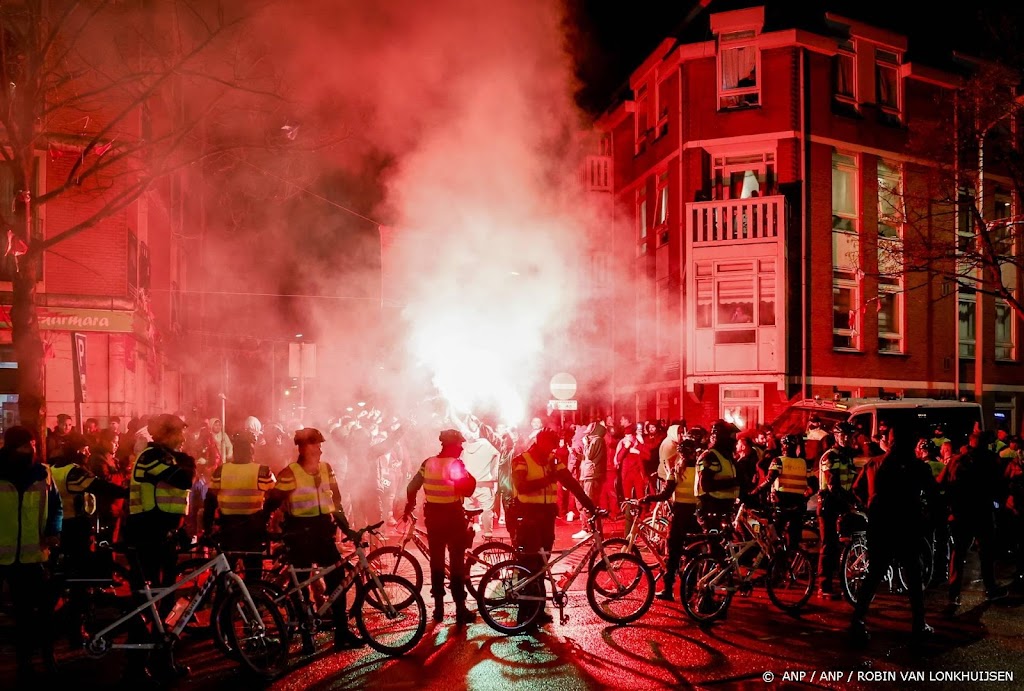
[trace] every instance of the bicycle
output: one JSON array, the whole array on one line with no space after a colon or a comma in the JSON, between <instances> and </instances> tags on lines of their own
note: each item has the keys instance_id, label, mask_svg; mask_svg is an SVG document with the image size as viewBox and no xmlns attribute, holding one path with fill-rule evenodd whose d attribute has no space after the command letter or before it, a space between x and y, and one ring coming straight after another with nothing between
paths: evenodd
<instances>
[{"instance_id":1,"label":"bicycle","mask_svg":"<svg viewBox=\"0 0 1024 691\"><path fill-rule=\"evenodd\" d=\"M424 579L423 568L419 561L406 547L411 542L424 555L429 565L430 555L428 533L418 527L418 517L411 515L406 529L397 545L388 545L375 549L366 556L380 573L402 576L414 584L418 591L422 589ZM495 540L490 540L466 551L464 566L464 583L471 596L476 597L477 589L475 584L486 571L493 565L514 556L515 552L511 545ZM482 513L482 509L465 509L467 520ZM450 568L446 554L445 565L445 576L450 578Z\"/></svg>"},{"instance_id":2,"label":"bicycle","mask_svg":"<svg viewBox=\"0 0 1024 691\"><path fill-rule=\"evenodd\" d=\"M208 560L200 567L167 587L153 588L146 581L138 594L144 601L123 613L112 622L95 631L86 630L83 646L86 654L97 659L103 657L112 650L167 650L171 653L198 609L212 593L215 583L230 594L221 601L216 618L226 624L221 634L229 639L223 643L246 668L264 677L275 677L287 652L287 634L285 621L270 595L257 590L250 591L239 575L233 572L226 556L221 553ZM161 617L158 605L174 593L179 593L190 584L206 578L189 598L180 597L167 617ZM131 622L147 630L149 641L139 642L130 640L128 626Z\"/></svg>"},{"instance_id":3,"label":"bicycle","mask_svg":"<svg viewBox=\"0 0 1024 691\"><path fill-rule=\"evenodd\" d=\"M816 569L809 556L801 547L790 548L777 536L771 515L762 515L741 503L728 535L723 533L720 548L694 558L683 571L680 584L680 597L687 615L699 623L707 623L724 617L735 592L748 596L752 592L760 570L765 562L765 585L771 602L784 612L795 613L805 605L813 593L816 577Z\"/></svg>"},{"instance_id":4,"label":"bicycle","mask_svg":"<svg viewBox=\"0 0 1024 691\"><path fill-rule=\"evenodd\" d=\"M839 573L841 589L844 598L850 605L856 605L858 594L867 574L869 563L867 536L867 513L857 508L838 518L838 529L843 547L841 552ZM934 573L934 533L931 538L927 537L922 538L920 555L922 589L929 587ZM888 566L882 580L892 593L903 593L909 589L904 565L900 563L894 568L892 563Z\"/></svg>"},{"instance_id":5,"label":"bicycle","mask_svg":"<svg viewBox=\"0 0 1024 691\"><path fill-rule=\"evenodd\" d=\"M601 618L613 624L626 624L637 620L649 610L654 598L654 578L643 560L628 552L609 554L602 549L604 542L601 519L607 512L601 511L589 518L590 534L551 560L547 551L541 551L543 568L535 573L518 559L511 559L492 565L482 577L477 596L478 609L485 622L496 631L507 634L516 634L530 629L541 615L546 601L551 600L559 609L559 621L564 626L569 620L564 612L568 591L593 556L597 561L589 568L586 586L587 599L594 612ZM560 575L557 582L553 570L559 563L583 549L587 551L571 571ZM552 595L548 597L544 593L544 578L550 582Z\"/></svg>"},{"instance_id":6,"label":"bicycle","mask_svg":"<svg viewBox=\"0 0 1024 691\"><path fill-rule=\"evenodd\" d=\"M660 501L651 515L639 521L635 519L641 511L639 500L629 499L622 502L622 512L633 519L628 533L622 538L609 538L604 541L604 550L609 553L629 552L642 559L654 575L656 583L663 578L667 570L667 557L668 523L664 516L659 515ZM709 551L709 543L716 538L703 533L684 534L686 543L681 556L679 571L696 556ZM644 558L645 554L651 555L653 561ZM592 561L597 558L594 554Z\"/></svg>"},{"instance_id":7,"label":"bicycle","mask_svg":"<svg viewBox=\"0 0 1024 691\"><path fill-rule=\"evenodd\" d=\"M352 608L346 607L347 616L354 618L363 640L375 650L389 656L401 655L415 647L426 631L426 607L420 591L409 580L396 575L379 573L369 560L364 535L377 533L383 521L357 531L352 539L356 564L344 557L333 565L301 568L287 563L286 570L290 585L273 600L288 613L287 629L290 635L300 631L304 652L315 651L314 634L334 625L330 612L336 600L346 595L350 588L356 588ZM342 581L319 604L309 594L310 586L323 581L325 577L338 569L344 570Z\"/></svg>"}]
</instances>

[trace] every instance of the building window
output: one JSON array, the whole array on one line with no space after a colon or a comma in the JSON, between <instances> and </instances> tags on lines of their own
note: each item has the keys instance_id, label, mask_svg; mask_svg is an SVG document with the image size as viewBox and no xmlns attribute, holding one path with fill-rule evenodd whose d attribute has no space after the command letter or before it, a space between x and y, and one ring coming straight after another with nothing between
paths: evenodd
<instances>
[{"instance_id":1,"label":"building window","mask_svg":"<svg viewBox=\"0 0 1024 691\"><path fill-rule=\"evenodd\" d=\"M903 353L903 301L904 296L901 286L880 285L878 299L878 322L879 340L878 351L884 353Z\"/></svg>"},{"instance_id":2,"label":"building window","mask_svg":"<svg viewBox=\"0 0 1024 691\"><path fill-rule=\"evenodd\" d=\"M642 256L647 254L649 247L649 231L647 213L647 197L646 190L642 189L637 192L636 202L638 245L638 256Z\"/></svg>"},{"instance_id":3,"label":"building window","mask_svg":"<svg viewBox=\"0 0 1024 691\"><path fill-rule=\"evenodd\" d=\"M635 140L635 153L639 154L645 151L647 146L650 127L649 114L650 101L646 85L637 89L635 120L636 125Z\"/></svg>"},{"instance_id":4,"label":"building window","mask_svg":"<svg viewBox=\"0 0 1024 691\"><path fill-rule=\"evenodd\" d=\"M658 282L656 293L656 323L657 357L665 357L678 353L677 329L677 316L674 312L675 302L673 296L672 281L666 278Z\"/></svg>"},{"instance_id":5,"label":"building window","mask_svg":"<svg viewBox=\"0 0 1024 691\"><path fill-rule=\"evenodd\" d=\"M833 218L832 246L833 290L833 348L844 350L860 350L858 320L860 297L860 251L858 229L858 176L857 159L855 155L834 151L832 171L832 196Z\"/></svg>"},{"instance_id":6,"label":"building window","mask_svg":"<svg viewBox=\"0 0 1024 691\"><path fill-rule=\"evenodd\" d=\"M654 227L657 238L657 246L660 247L668 244L669 236L668 227L669 183L669 176L667 171L658 175L657 181L656 204Z\"/></svg>"},{"instance_id":7,"label":"building window","mask_svg":"<svg viewBox=\"0 0 1024 691\"><path fill-rule=\"evenodd\" d=\"M903 182L902 171L899 167L879 160L877 166L878 200L878 232L880 238L901 238L904 219L903 190Z\"/></svg>"},{"instance_id":8,"label":"building window","mask_svg":"<svg viewBox=\"0 0 1024 691\"><path fill-rule=\"evenodd\" d=\"M671 91L670 84L670 80L666 78L661 81L658 85L657 100L658 100L657 109L658 114L657 127L656 131L659 138L668 134L669 126L669 115L671 99L670 97Z\"/></svg>"},{"instance_id":9,"label":"building window","mask_svg":"<svg viewBox=\"0 0 1024 691\"><path fill-rule=\"evenodd\" d=\"M15 210L17 194L13 164L3 161L0 165L0 209L4 209L3 216L10 220L9 215L13 215ZM24 266L25 256L17 256L12 253L0 254L0 281L7 282L12 282L19 266ZM43 241L42 220L38 208L32 219L32 226L31 230L33 244ZM33 165L32 195L37 197L40 187L40 174L39 157L35 157ZM34 262L37 273L37 280L43 281L42 261L43 253L38 253Z\"/></svg>"},{"instance_id":10,"label":"building window","mask_svg":"<svg viewBox=\"0 0 1024 691\"><path fill-rule=\"evenodd\" d=\"M741 429L753 428L761 424L763 416L763 387L759 385L749 385L745 386L722 386L720 390L721 418L734 424Z\"/></svg>"},{"instance_id":11,"label":"building window","mask_svg":"<svg viewBox=\"0 0 1024 691\"><path fill-rule=\"evenodd\" d=\"M774 160L774 151L753 154L728 156L716 156L712 157L714 198L719 200L732 199L743 199L774 194L775 183Z\"/></svg>"},{"instance_id":12,"label":"building window","mask_svg":"<svg viewBox=\"0 0 1024 691\"><path fill-rule=\"evenodd\" d=\"M696 279L695 283L696 295L694 326L698 329L715 329L714 344L753 344L757 342L757 327L774 327L776 320L776 269L774 259L762 260L726 260L715 262L699 262L695 265Z\"/></svg>"},{"instance_id":13,"label":"building window","mask_svg":"<svg viewBox=\"0 0 1024 691\"><path fill-rule=\"evenodd\" d=\"M857 104L856 91L856 56L855 47L852 41L844 41L839 44L839 51L834 58L834 95L837 100L854 104Z\"/></svg>"},{"instance_id":14,"label":"building window","mask_svg":"<svg viewBox=\"0 0 1024 691\"><path fill-rule=\"evenodd\" d=\"M975 358L975 344L976 324L975 317L976 303L974 294L966 295L962 294L959 299L958 307L959 317L958 333L959 337L959 354L961 358Z\"/></svg>"},{"instance_id":15,"label":"building window","mask_svg":"<svg viewBox=\"0 0 1024 691\"><path fill-rule=\"evenodd\" d=\"M760 104L760 54L754 42L755 31L744 31L721 35L718 59L719 81L719 109L726 109L756 106Z\"/></svg>"},{"instance_id":16,"label":"building window","mask_svg":"<svg viewBox=\"0 0 1024 691\"><path fill-rule=\"evenodd\" d=\"M894 52L882 50L876 50L876 101L883 111L899 117L901 98L900 94L899 61L899 56Z\"/></svg>"},{"instance_id":17,"label":"building window","mask_svg":"<svg viewBox=\"0 0 1024 691\"><path fill-rule=\"evenodd\" d=\"M1015 313L1006 300L995 299L995 360L1016 361L1015 343L1016 339L1016 327L1017 321Z\"/></svg>"}]
</instances>

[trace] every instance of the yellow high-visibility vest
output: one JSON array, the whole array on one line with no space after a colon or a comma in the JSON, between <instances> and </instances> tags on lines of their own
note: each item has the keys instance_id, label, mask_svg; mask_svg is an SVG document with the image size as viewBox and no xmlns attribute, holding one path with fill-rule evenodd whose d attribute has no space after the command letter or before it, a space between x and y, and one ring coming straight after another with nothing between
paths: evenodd
<instances>
[{"instance_id":1,"label":"yellow high-visibility vest","mask_svg":"<svg viewBox=\"0 0 1024 691\"><path fill-rule=\"evenodd\" d=\"M454 482L451 477L451 468L458 459L446 457L431 457L425 461L422 468L423 480L423 488L426 502L433 504L449 504L460 503L463 498L456 493Z\"/></svg>"},{"instance_id":2,"label":"yellow high-visibility vest","mask_svg":"<svg viewBox=\"0 0 1024 691\"><path fill-rule=\"evenodd\" d=\"M516 489L515 494L519 501L528 504L555 504L557 500L557 481L554 476L560 470L566 467L559 459L553 457L547 466L538 463L529 452L524 452L521 456L523 462L514 465L513 473L525 466L527 480L532 480L550 477L550 481L540 488L529 492L524 492Z\"/></svg>"},{"instance_id":3,"label":"yellow high-visibility vest","mask_svg":"<svg viewBox=\"0 0 1024 691\"><path fill-rule=\"evenodd\" d=\"M808 476L810 472L808 465L804 459L783 456L773 461L771 469L778 470L780 474L776 479L774 485L774 490L779 493L786 493L803 495L808 487Z\"/></svg>"},{"instance_id":4,"label":"yellow high-visibility vest","mask_svg":"<svg viewBox=\"0 0 1024 691\"><path fill-rule=\"evenodd\" d=\"M36 481L25 490L20 499L17 487L9 481L0 481L0 565L10 565L18 561L22 563L40 563L46 561L50 552L42 543L48 517L48 492L53 480L50 469L46 466L46 476Z\"/></svg>"},{"instance_id":5,"label":"yellow high-visibility vest","mask_svg":"<svg viewBox=\"0 0 1024 691\"><path fill-rule=\"evenodd\" d=\"M216 491L217 503L220 513L225 516L234 515L253 515L262 510L266 491L273 488L275 481L273 474L260 476L264 466L253 463L228 463L219 467L215 473L210 489Z\"/></svg>"},{"instance_id":6,"label":"yellow high-visibility vest","mask_svg":"<svg viewBox=\"0 0 1024 691\"><path fill-rule=\"evenodd\" d=\"M163 482L151 483L146 478L147 474L158 475L171 466L165 462L162 449L148 447L136 459L130 479L129 490L129 510L132 515L155 510L170 514L187 515L191 490L177 488Z\"/></svg>"},{"instance_id":7,"label":"yellow high-visibility vest","mask_svg":"<svg viewBox=\"0 0 1024 691\"><path fill-rule=\"evenodd\" d=\"M326 463L320 462L317 475L309 474L297 461L288 466L282 475L290 472L294 480L294 488L290 492L284 508L285 512L294 517L305 518L336 513L336 507L331 486L332 475L329 467ZM292 485L283 476L281 485Z\"/></svg>"},{"instance_id":8,"label":"yellow high-visibility vest","mask_svg":"<svg viewBox=\"0 0 1024 691\"><path fill-rule=\"evenodd\" d=\"M738 483L728 488L704 491L701 485L701 471L705 466L715 472L715 479L733 479L737 477L736 470L732 460L727 458L716 449L712 448L704 453L698 462L698 467L695 477L694 491L696 496L706 496L716 499L736 499L739 495ZM712 454L715 458L709 459Z\"/></svg>"}]
</instances>

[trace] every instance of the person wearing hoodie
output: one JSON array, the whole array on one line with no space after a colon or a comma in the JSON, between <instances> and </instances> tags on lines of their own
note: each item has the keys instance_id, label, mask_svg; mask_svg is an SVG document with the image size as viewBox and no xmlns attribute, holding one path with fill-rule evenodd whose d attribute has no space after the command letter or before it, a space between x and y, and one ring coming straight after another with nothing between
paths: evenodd
<instances>
[{"instance_id":1,"label":"person wearing hoodie","mask_svg":"<svg viewBox=\"0 0 1024 691\"><path fill-rule=\"evenodd\" d=\"M220 454L221 463L231 463L233 459L233 446L231 440L223 427L223 422L217 418L211 418L210 423L210 430L214 443ZM252 438L257 438L254 433Z\"/></svg>"},{"instance_id":2,"label":"person wearing hoodie","mask_svg":"<svg viewBox=\"0 0 1024 691\"><path fill-rule=\"evenodd\" d=\"M495 494L497 486L497 468L499 452L485 436L474 437L471 432L463 446L462 458L467 471L478 481L473 494L465 499L465 509L482 509L480 516L480 530L484 540L491 540L493 533Z\"/></svg>"},{"instance_id":3,"label":"person wearing hoodie","mask_svg":"<svg viewBox=\"0 0 1024 691\"><path fill-rule=\"evenodd\" d=\"M59 492L46 465L35 462L36 442L31 431L21 426L13 426L5 430L3 447L0 451L0 582L7 581L13 612L18 682L29 681L34 674L31 657L41 647L44 661L50 671L55 670L52 633L52 607L47 606L51 599L45 596L46 574L45 567L50 548L59 544L63 513Z\"/></svg>"},{"instance_id":4,"label":"person wearing hoodie","mask_svg":"<svg viewBox=\"0 0 1024 691\"><path fill-rule=\"evenodd\" d=\"M595 420L584 440L583 448L584 452L580 467L579 481L587 497L594 506L598 506L603 489L607 470L607 446L605 441L606 429L603 423ZM589 536L589 532L585 528L572 536L575 539L583 539Z\"/></svg>"},{"instance_id":5,"label":"person wearing hoodie","mask_svg":"<svg viewBox=\"0 0 1024 691\"><path fill-rule=\"evenodd\" d=\"M679 456L679 452L678 448L681 440L681 430L682 426L679 424L673 424L668 427L666 437L661 443L659 450L659 464L657 472L659 481L663 483L667 481L674 469Z\"/></svg>"}]
</instances>

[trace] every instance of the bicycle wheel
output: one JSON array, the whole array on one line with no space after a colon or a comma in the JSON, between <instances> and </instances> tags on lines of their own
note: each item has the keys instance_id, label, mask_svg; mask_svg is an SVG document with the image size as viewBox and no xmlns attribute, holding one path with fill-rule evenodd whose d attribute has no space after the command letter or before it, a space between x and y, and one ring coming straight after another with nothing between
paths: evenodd
<instances>
[{"instance_id":1,"label":"bicycle wheel","mask_svg":"<svg viewBox=\"0 0 1024 691\"><path fill-rule=\"evenodd\" d=\"M803 607L812 596L816 579L816 570L808 553L800 547L793 550L785 549L777 553L768 566L766 587L770 600L783 611L794 612Z\"/></svg>"},{"instance_id":2,"label":"bicycle wheel","mask_svg":"<svg viewBox=\"0 0 1024 691\"><path fill-rule=\"evenodd\" d=\"M214 613L226 599L220 583L214 583L207 595L199 605L184 629L183 634L205 637L214 635ZM180 597L191 599L198 590L202 589L215 574L212 569L203 573L196 579L182 585L176 593ZM192 558L178 563L174 578L176 582L207 564L209 560L205 558Z\"/></svg>"},{"instance_id":3,"label":"bicycle wheel","mask_svg":"<svg viewBox=\"0 0 1024 691\"><path fill-rule=\"evenodd\" d=\"M610 556L614 554L624 553L628 552L629 542L624 538L619 537L605 539L602 544L602 549L605 554ZM593 569L599 561L599 551L593 550L590 555L589 562L589 571ZM643 558L638 547L634 543L632 554L643 561ZM652 564L647 566L653 568Z\"/></svg>"},{"instance_id":4,"label":"bicycle wheel","mask_svg":"<svg viewBox=\"0 0 1024 691\"><path fill-rule=\"evenodd\" d=\"M466 588L473 598L477 598L478 590L476 585L480 580L485 572L494 564L511 559L515 556L515 550L508 544L498 541L489 541L479 545L467 554L465 562L465 576L464 580Z\"/></svg>"},{"instance_id":5,"label":"bicycle wheel","mask_svg":"<svg viewBox=\"0 0 1024 691\"><path fill-rule=\"evenodd\" d=\"M477 598L478 610L483 620L493 629L501 633L510 634L522 633L530 628L543 609L545 601L542 590L543 584L538 580L526 585L525 581L532 575L528 568L514 560L509 560L493 565L481 578Z\"/></svg>"},{"instance_id":6,"label":"bicycle wheel","mask_svg":"<svg viewBox=\"0 0 1024 691\"><path fill-rule=\"evenodd\" d=\"M639 529L646 538L652 549L656 549L663 557L667 556L667 538L669 530L669 521L663 517L656 518L648 517L641 522Z\"/></svg>"},{"instance_id":7,"label":"bicycle wheel","mask_svg":"<svg viewBox=\"0 0 1024 691\"><path fill-rule=\"evenodd\" d=\"M283 671L289 650L289 638L283 617L270 594L257 589L249 593L255 608L255 612L245 598L243 592L233 592L225 603L228 613L230 646L235 651L238 658L247 669L268 679Z\"/></svg>"},{"instance_id":8,"label":"bicycle wheel","mask_svg":"<svg viewBox=\"0 0 1024 691\"><path fill-rule=\"evenodd\" d=\"M603 542L601 546L607 556L619 554L629 554L635 557L643 564L644 561L635 545L632 553L625 552L625 548L627 544L623 538L611 538ZM643 576L635 571L629 574L634 578L634 582L624 583L610 583L612 589L606 591L602 590L605 584L610 584L607 580L598 581L595 586L602 596L613 596L620 590L620 586L634 589L639 583L639 579ZM604 563L600 553L597 549L593 549L590 555L588 573Z\"/></svg>"},{"instance_id":9,"label":"bicycle wheel","mask_svg":"<svg viewBox=\"0 0 1024 691\"><path fill-rule=\"evenodd\" d=\"M238 658L237 651L232 647L230 597L221 597L219 602L214 604L214 615L212 619L212 630L214 643L224 654ZM251 592L260 591L271 597L278 609L282 611L282 615L289 638L294 634L291 624L298 616L291 612L292 606L291 601L283 597L282 591L274 584L263 581L246 582L247 589Z\"/></svg>"},{"instance_id":10,"label":"bicycle wheel","mask_svg":"<svg viewBox=\"0 0 1024 691\"><path fill-rule=\"evenodd\" d=\"M858 592L867 574L868 562L867 543L862 539L856 537L845 545L840 557L840 578L843 597L852 605L856 605Z\"/></svg>"},{"instance_id":11,"label":"bicycle wheel","mask_svg":"<svg viewBox=\"0 0 1024 691\"><path fill-rule=\"evenodd\" d=\"M423 569L417 558L410 552L397 546L392 545L378 548L373 550L366 555L367 560L371 566L377 573L402 577L413 584L418 593L422 590L424 579Z\"/></svg>"},{"instance_id":12,"label":"bicycle wheel","mask_svg":"<svg viewBox=\"0 0 1024 691\"><path fill-rule=\"evenodd\" d=\"M707 555L694 558L685 568L680 579L680 597L686 613L698 623L707 623L720 619L725 616L733 595L733 572L717 559Z\"/></svg>"},{"instance_id":13,"label":"bicycle wheel","mask_svg":"<svg viewBox=\"0 0 1024 691\"><path fill-rule=\"evenodd\" d=\"M654 579L650 571L641 559L629 553L612 554L598 562L588 575L586 590L588 600L595 613L606 621L617 624L626 624L637 620L649 610L655 595Z\"/></svg>"},{"instance_id":14,"label":"bicycle wheel","mask_svg":"<svg viewBox=\"0 0 1024 691\"><path fill-rule=\"evenodd\" d=\"M934 554L932 541L927 538L922 538L919 556L919 560L921 575L922 589L926 589L930 585L934 571ZM898 567L897 574L900 582L904 590L909 591L908 578L905 573L904 565L901 562Z\"/></svg>"},{"instance_id":15,"label":"bicycle wheel","mask_svg":"<svg viewBox=\"0 0 1024 691\"><path fill-rule=\"evenodd\" d=\"M375 650L389 656L401 655L414 648L424 635L426 624L426 607L421 594L409 580L396 576L381 574L378 578L380 586L372 580L362 584L356 601L357 625L366 643Z\"/></svg>"}]
</instances>

